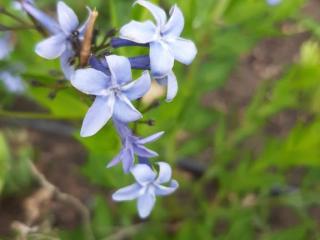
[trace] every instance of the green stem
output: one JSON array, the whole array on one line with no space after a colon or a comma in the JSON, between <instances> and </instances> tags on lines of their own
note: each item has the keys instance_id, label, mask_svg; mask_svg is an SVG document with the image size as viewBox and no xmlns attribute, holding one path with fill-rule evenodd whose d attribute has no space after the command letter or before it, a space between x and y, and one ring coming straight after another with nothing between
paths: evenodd
<instances>
[{"instance_id":1,"label":"green stem","mask_svg":"<svg viewBox=\"0 0 320 240\"><path fill-rule=\"evenodd\" d=\"M17 16L16 16L5 9L6 8L0 7L0 13L2 13L2 14L7 16L11 18L24 25L27 24L23 19Z\"/></svg>"},{"instance_id":2,"label":"green stem","mask_svg":"<svg viewBox=\"0 0 320 240\"><path fill-rule=\"evenodd\" d=\"M56 116L49 114L45 113L41 113L23 112L13 112L4 110L0 110L0 117L9 118L28 119L36 119L55 120L78 120L78 118L69 116L69 117Z\"/></svg>"}]
</instances>

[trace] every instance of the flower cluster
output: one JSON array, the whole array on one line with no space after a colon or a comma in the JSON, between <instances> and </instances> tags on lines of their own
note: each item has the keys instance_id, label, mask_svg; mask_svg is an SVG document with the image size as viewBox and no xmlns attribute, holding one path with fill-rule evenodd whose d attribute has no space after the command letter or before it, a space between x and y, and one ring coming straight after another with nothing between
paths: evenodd
<instances>
[{"instance_id":1,"label":"flower cluster","mask_svg":"<svg viewBox=\"0 0 320 240\"><path fill-rule=\"evenodd\" d=\"M112 35L103 54L98 54L98 48L94 48L94 37L90 36L93 26L92 15L97 12L89 10L89 18L80 26L78 18L71 8L60 0L57 5L57 21L37 8L32 1L24 0L21 7L48 33L49 37L36 45L35 52L40 56L47 59L60 58L62 69L66 79L70 81L71 85L81 92L95 98L83 121L81 132L81 137L89 137L94 135L106 125L111 119L121 139L122 147L119 153L106 167L112 167L122 162L124 173L131 173L137 182L112 194L115 201L124 201L137 199L137 206L140 217L144 218L149 215L154 205L156 195L164 196L173 193L179 185L175 180L171 180L172 171L170 166L163 162L153 163L149 160L159 155L155 152L149 149L145 145L160 138L165 132L160 132L147 137L136 136L134 131L130 128L130 123L135 122L142 118L142 115L133 102L140 99L149 91L153 79L163 86L166 86L167 92L166 101L173 101L178 91L178 84L173 69L175 60L184 64L189 65L198 53L196 47L192 41L180 37L184 27L184 19L183 14L177 5L172 7L169 18L164 10L150 2L145 0L137 0L134 5L138 4L147 9L154 16L154 21L146 21L142 22L132 21L122 27L119 32L119 36ZM110 54L116 49L125 46L139 46L148 49L150 54L131 58ZM86 45L89 38L90 56L84 65L81 53ZM132 79L132 69L141 69L141 75L136 79Z\"/></svg>"}]
</instances>

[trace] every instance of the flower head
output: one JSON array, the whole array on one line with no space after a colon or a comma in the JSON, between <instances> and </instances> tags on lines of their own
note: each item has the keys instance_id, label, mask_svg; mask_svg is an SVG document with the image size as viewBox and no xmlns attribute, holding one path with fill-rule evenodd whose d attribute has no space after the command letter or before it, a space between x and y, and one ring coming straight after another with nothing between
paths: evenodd
<instances>
[{"instance_id":1,"label":"flower head","mask_svg":"<svg viewBox=\"0 0 320 240\"><path fill-rule=\"evenodd\" d=\"M64 73L67 79L71 79L70 78L74 70L70 65L69 59L75 55L74 46L80 46L81 40L82 40L87 26L88 20L82 25L79 25L79 21L78 18L72 9L60 0L57 4L57 13L58 21L52 18L35 7L31 2L25 0L21 3L26 12L36 19L51 35L50 37L37 44L35 50L38 55L44 58L49 59L61 58L61 66Z\"/></svg>"},{"instance_id":2,"label":"flower head","mask_svg":"<svg viewBox=\"0 0 320 240\"><path fill-rule=\"evenodd\" d=\"M140 22L132 21L121 28L120 33L120 37L140 44L150 44L150 58L152 75L156 77L164 77L172 70L175 59L180 62L186 64L190 64L198 53L195 44L191 41L180 37L184 27L184 18L180 8L176 5L171 9L169 21L167 20L167 16L164 10L153 4L148 1L143 0L139 0L135 2L148 9L155 18L156 24L150 21Z\"/></svg>"},{"instance_id":3,"label":"flower head","mask_svg":"<svg viewBox=\"0 0 320 240\"><path fill-rule=\"evenodd\" d=\"M170 165L164 162L158 162L159 170L158 176L147 164L138 164L132 168L131 172L136 180L136 183L129 186L123 188L119 190L112 195L113 200L118 201L128 201L137 199L137 207L139 214L141 218L145 218L149 216L154 206L156 200L156 196L165 196L170 194L174 192L178 187L178 182L174 180L171 180L172 175L172 171ZM165 183L168 183L168 186L164 186Z\"/></svg>"},{"instance_id":4,"label":"flower head","mask_svg":"<svg viewBox=\"0 0 320 240\"><path fill-rule=\"evenodd\" d=\"M114 120L115 125L120 136L122 144L122 148L120 152L106 167L112 167L121 162L123 163L124 172L128 173L133 166L134 165L135 155L139 157L146 158L151 158L159 156L157 153L149 149L144 146L145 144L153 142L160 138L165 132L161 132L157 133L145 138L140 138L134 135L128 126L124 123Z\"/></svg>"},{"instance_id":5,"label":"flower head","mask_svg":"<svg viewBox=\"0 0 320 240\"><path fill-rule=\"evenodd\" d=\"M82 69L75 71L71 81L73 86L84 93L97 96L93 104L89 110L83 122L81 133L83 137L91 136L98 132L109 120L112 117L124 123L135 121L142 117L141 113L133 106L130 100L135 100L142 97L149 89L151 84L151 79L148 71L143 72L142 76L135 81L132 81L131 69L129 60L124 57L114 55L106 56L106 61L108 65L108 69L102 70L100 71L93 68Z\"/></svg>"}]
</instances>

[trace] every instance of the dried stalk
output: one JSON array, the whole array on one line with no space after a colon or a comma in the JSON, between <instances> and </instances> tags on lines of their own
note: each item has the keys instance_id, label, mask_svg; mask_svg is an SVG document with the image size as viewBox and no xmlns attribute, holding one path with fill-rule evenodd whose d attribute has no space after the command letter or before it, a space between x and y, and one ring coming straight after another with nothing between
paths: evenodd
<instances>
[{"instance_id":1,"label":"dried stalk","mask_svg":"<svg viewBox=\"0 0 320 240\"><path fill-rule=\"evenodd\" d=\"M83 42L81 47L80 58L80 66L84 66L87 65L89 57L90 57L91 50L91 46L93 37L95 23L98 16L98 12L95 10L93 10L90 16L87 28L85 33Z\"/></svg>"},{"instance_id":2,"label":"dried stalk","mask_svg":"<svg viewBox=\"0 0 320 240\"><path fill-rule=\"evenodd\" d=\"M84 229L87 235L87 239L89 240L93 240L95 239L91 226L90 216L90 212L87 208L80 200L73 196L69 194L61 192L61 190L56 186L49 182L46 178L36 167L31 160L29 163L30 169L33 175L42 187L46 188L50 191L51 191L54 197L55 197L62 202L64 202L74 207L81 213Z\"/></svg>"}]
</instances>

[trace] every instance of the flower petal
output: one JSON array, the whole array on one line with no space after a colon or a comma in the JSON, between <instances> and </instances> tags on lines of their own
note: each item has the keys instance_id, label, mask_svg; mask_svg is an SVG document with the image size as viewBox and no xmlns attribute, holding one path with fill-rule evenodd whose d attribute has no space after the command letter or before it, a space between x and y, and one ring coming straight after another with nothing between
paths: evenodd
<instances>
[{"instance_id":1,"label":"flower petal","mask_svg":"<svg viewBox=\"0 0 320 240\"><path fill-rule=\"evenodd\" d=\"M145 184L151 183L155 180L156 176L156 174L148 165L144 164L136 164L131 170L131 172L138 183L142 185L147 185Z\"/></svg>"},{"instance_id":2,"label":"flower petal","mask_svg":"<svg viewBox=\"0 0 320 240\"><path fill-rule=\"evenodd\" d=\"M170 15L171 15L168 21L162 30L162 34L166 37L179 37L181 34L183 30L184 26L184 17L182 12L178 6L176 4L170 11Z\"/></svg>"},{"instance_id":3,"label":"flower petal","mask_svg":"<svg viewBox=\"0 0 320 240\"><path fill-rule=\"evenodd\" d=\"M159 132L148 137L141 139L138 140L138 143L143 145L148 143L153 142L159 139L165 132L163 131L161 132Z\"/></svg>"},{"instance_id":4,"label":"flower petal","mask_svg":"<svg viewBox=\"0 0 320 240\"><path fill-rule=\"evenodd\" d=\"M118 133L122 139L122 141L124 141L123 139L125 139L133 134L132 133L132 132L130 128L129 128L127 123L122 123L124 122L119 121L115 118L113 118L113 120L114 126L115 126Z\"/></svg>"},{"instance_id":5,"label":"flower petal","mask_svg":"<svg viewBox=\"0 0 320 240\"><path fill-rule=\"evenodd\" d=\"M107 90L109 84L110 78L102 72L92 68L87 68L89 69L82 69L76 70L72 78L71 82L74 87L83 92L87 94L96 95L98 95Z\"/></svg>"},{"instance_id":6,"label":"flower petal","mask_svg":"<svg viewBox=\"0 0 320 240\"><path fill-rule=\"evenodd\" d=\"M120 163L122 159L123 153L125 151L123 148L118 155L114 158L113 159L113 160L108 163L107 168L109 168L113 167L119 163Z\"/></svg>"},{"instance_id":7,"label":"flower petal","mask_svg":"<svg viewBox=\"0 0 320 240\"><path fill-rule=\"evenodd\" d=\"M151 79L150 75L148 71L144 71L141 77L135 81L132 82L128 84L122 88L122 92L131 100L135 100L142 97L147 93L151 86Z\"/></svg>"},{"instance_id":8,"label":"flower petal","mask_svg":"<svg viewBox=\"0 0 320 240\"><path fill-rule=\"evenodd\" d=\"M159 166L159 170L158 179L157 177L156 182L160 184L164 183L169 182L172 176L172 170L169 164L164 162L159 162L157 163Z\"/></svg>"},{"instance_id":9,"label":"flower petal","mask_svg":"<svg viewBox=\"0 0 320 240\"><path fill-rule=\"evenodd\" d=\"M141 188L142 187L137 184L133 184L126 187L122 188L117 191L112 195L112 199L115 201L128 201L136 199L140 194Z\"/></svg>"},{"instance_id":10,"label":"flower petal","mask_svg":"<svg viewBox=\"0 0 320 240\"><path fill-rule=\"evenodd\" d=\"M38 9L32 4L27 1L22 1L21 3L24 10L36 20L52 34L56 34L62 31L58 23L52 18L43 12Z\"/></svg>"},{"instance_id":11,"label":"flower petal","mask_svg":"<svg viewBox=\"0 0 320 240\"><path fill-rule=\"evenodd\" d=\"M158 26L162 26L166 23L167 19L167 16L164 10L148 1L143 0L139 0L134 3L137 4L138 4L148 9L154 17L156 21Z\"/></svg>"},{"instance_id":12,"label":"flower petal","mask_svg":"<svg viewBox=\"0 0 320 240\"><path fill-rule=\"evenodd\" d=\"M178 182L174 180L172 180L169 187L160 185L156 185L155 190L155 195L162 196L166 196L172 194L179 186Z\"/></svg>"},{"instance_id":13,"label":"flower petal","mask_svg":"<svg viewBox=\"0 0 320 240\"><path fill-rule=\"evenodd\" d=\"M106 97L96 97L96 98L93 104L88 111L83 122L82 128L81 131L81 136L84 137L88 137L93 135L97 133L108 121L111 117L113 113L114 103L115 100L114 95L110 95Z\"/></svg>"},{"instance_id":14,"label":"flower petal","mask_svg":"<svg viewBox=\"0 0 320 240\"><path fill-rule=\"evenodd\" d=\"M138 198L137 205L139 215L141 218L145 218L149 216L155 204L156 199L154 194L150 194L146 193Z\"/></svg>"},{"instance_id":15,"label":"flower petal","mask_svg":"<svg viewBox=\"0 0 320 240\"><path fill-rule=\"evenodd\" d=\"M149 149L142 145L136 145L135 147L134 145L134 150L135 154L139 156L139 157L150 158L156 157L159 156L156 152Z\"/></svg>"},{"instance_id":16,"label":"flower petal","mask_svg":"<svg viewBox=\"0 0 320 240\"><path fill-rule=\"evenodd\" d=\"M120 29L120 37L123 39L129 40L140 44L146 44L151 42L155 40L157 35L156 34L156 28L154 24L150 21L140 22L135 21L131 21Z\"/></svg>"},{"instance_id":17,"label":"flower petal","mask_svg":"<svg viewBox=\"0 0 320 240\"><path fill-rule=\"evenodd\" d=\"M36 45L35 52L40 56L47 59L54 59L62 55L66 48L66 39L64 35L62 34L57 34L42 41Z\"/></svg>"},{"instance_id":18,"label":"flower petal","mask_svg":"<svg viewBox=\"0 0 320 240\"><path fill-rule=\"evenodd\" d=\"M177 94L178 90L178 83L175 75L172 70L167 76L167 94L166 101L170 102L174 99Z\"/></svg>"},{"instance_id":19,"label":"flower petal","mask_svg":"<svg viewBox=\"0 0 320 240\"><path fill-rule=\"evenodd\" d=\"M57 5L57 9L58 19L61 29L63 30L65 34L69 35L70 34L78 28L79 22L77 17L73 10L63 2L61 1L59 1Z\"/></svg>"},{"instance_id":20,"label":"flower petal","mask_svg":"<svg viewBox=\"0 0 320 240\"><path fill-rule=\"evenodd\" d=\"M131 66L129 61L127 58L120 56L115 55L111 55L106 57L106 60L108 64L112 77L116 79L117 83L121 84L129 82L132 80L131 70Z\"/></svg>"},{"instance_id":21,"label":"flower petal","mask_svg":"<svg viewBox=\"0 0 320 240\"><path fill-rule=\"evenodd\" d=\"M158 42L154 42L150 43L150 57L151 71L153 76L158 77L162 77L169 73L172 69L174 65L174 57L169 50L166 44L156 41Z\"/></svg>"},{"instance_id":22,"label":"flower petal","mask_svg":"<svg viewBox=\"0 0 320 240\"><path fill-rule=\"evenodd\" d=\"M135 158L134 156L134 152L132 148L133 147L127 147L126 151L124 151L122 158L123 167L123 171L128 174L134 165Z\"/></svg>"},{"instance_id":23,"label":"flower petal","mask_svg":"<svg viewBox=\"0 0 320 240\"><path fill-rule=\"evenodd\" d=\"M116 99L114 110L114 117L118 120L122 122L126 123L138 120L138 119L142 118L142 116L140 112L135 108L125 95L121 94L117 96Z\"/></svg>"},{"instance_id":24,"label":"flower petal","mask_svg":"<svg viewBox=\"0 0 320 240\"><path fill-rule=\"evenodd\" d=\"M67 80L71 80L73 73L74 75L75 69L70 63L70 60L74 55L73 51L69 50L70 51L64 51L60 58L60 65L63 72Z\"/></svg>"},{"instance_id":25,"label":"flower petal","mask_svg":"<svg viewBox=\"0 0 320 240\"><path fill-rule=\"evenodd\" d=\"M191 63L197 54L197 49L195 45L192 41L186 39L180 38L178 38L167 42L171 51L173 54L175 59L180 62L187 65L191 64Z\"/></svg>"}]
</instances>

